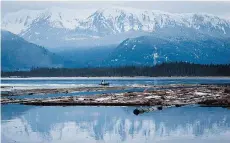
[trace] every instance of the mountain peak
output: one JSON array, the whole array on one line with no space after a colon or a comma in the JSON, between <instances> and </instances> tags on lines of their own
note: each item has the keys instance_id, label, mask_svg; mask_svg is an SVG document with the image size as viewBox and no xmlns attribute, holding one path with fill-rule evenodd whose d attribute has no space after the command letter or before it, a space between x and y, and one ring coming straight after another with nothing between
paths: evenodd
<instances>
[{"instance_id":1,"label":"mountain peak","mask_svg":"<svg viewBox=\"0 0 230 143\"><path fill-rule=\"evenodd\" d=\"M230 37L230 21L216 16L204 14L190 13L182 14L165 12L161 11L145 9L140 9L125 7L119 7L115 6L110 8L90 9L70 9L58 7L52 7L48 9L40 10L23 10L13 13L5 15L2 22L2 28L19 35L31 42L41 45L49 46L53 47L49 41L52 40L62 42L57 45L63 45L70 44L75 45L85 41L87 45L91 39L93 41L105 38L109 36L123 35L130 32L141 33L141 32L150 33L157 31L161 29L170 28L184 29L193 29L206 34L219 36ZM123 36L125 38L129 38L124 36Z\"/></svg>"}]
</instances>

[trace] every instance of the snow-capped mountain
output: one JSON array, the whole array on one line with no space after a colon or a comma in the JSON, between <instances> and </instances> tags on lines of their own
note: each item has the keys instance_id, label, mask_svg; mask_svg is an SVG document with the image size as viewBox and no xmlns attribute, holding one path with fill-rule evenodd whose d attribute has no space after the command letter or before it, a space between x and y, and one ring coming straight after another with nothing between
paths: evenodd
<instances>
[{"instance_id":1,"label":"snow-capped mountain","mask_svg":"<svg viewBox=\"0 0 230 143\"><path fill-rule=\"evenodd\" d=\"M185 29L190 29L209 35L220 37L230 37L230 21L213 15L192 13L180 14L170 13L159 11L138 9L117 7L100 9L86 9L82 10L76 9L69 9L54 7L49 9L39 10L23 10L5 15L2 20L2 28L20 36L31 42L50 47L73 46L84 46L105 44L112 44L121 42L127 38L154 33L160 29L169 28L178 28L182 31Z\"/></svg>"},{"instance_id":2,"label":"snow-capped mountain","mask_svg":"<svg viewBox=\"0 0 230 143\"><path fill-rule=\"evenodd\" d=\"M221 39L213 37L210 37L193 40L185 38L186 39L180 39L174 40L166 39L156 36L142 36L140 37L127 39L117 46L113 51L108 58L104 60L103 66L116 66L137 65L142 66L146 65L147 66L161 63L166 62L187 62L203 64L229 64L230 62L229 55L230 57L230 38L225 39Z\"/></svg>"}]
</instances>

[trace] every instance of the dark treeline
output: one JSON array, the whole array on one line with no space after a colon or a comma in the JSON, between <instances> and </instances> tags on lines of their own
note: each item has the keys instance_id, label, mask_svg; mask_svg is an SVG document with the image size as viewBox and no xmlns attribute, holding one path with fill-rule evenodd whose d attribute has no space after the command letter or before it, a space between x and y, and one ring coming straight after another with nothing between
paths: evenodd
<instances>
[{"instance_id":1,"label":"dark treeline","mask_svg":"<svg viewBox=\"0 0 230 143\"><path fill-rule=\"evenodd\" d=\"M2 77L16 76L27 77L77 77L84 76L88 77L101 76L230 76L230 64L226 65L207 65L195 64L180 62L176 62L174 63L163 63L152 67L150 66L136 66L114 67L108 67L86 68L52 68L34 68L29 71L18 71L6 72L2 72Z\"/></svg>"}]
</instances>

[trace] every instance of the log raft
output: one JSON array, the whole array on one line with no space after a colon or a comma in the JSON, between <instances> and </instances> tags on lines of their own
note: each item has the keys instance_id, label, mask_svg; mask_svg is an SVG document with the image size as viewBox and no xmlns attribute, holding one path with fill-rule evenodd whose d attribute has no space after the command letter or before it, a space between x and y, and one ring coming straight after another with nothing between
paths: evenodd
<instances>
[{"instance_id":1,"label":"log raft","mask_svg":"<svg viewBox=\"0 0 230 143\"><path fill-rule=\"evenodd\" d=\"M230 107L230 85L209 85L193 86L189 87L185 86L187 88L181 88L181 84L179 89L174 86L171 88L166 88L159 90L148 90L144 92L130 92L107 94L103 94L91 96L87 95L88 96L74 96L53 98L35 99L21 99L5 98L1 98L1 103L4 104L11 103L15 103L27 105L48 106L147 106L150 107L143 110L139 108L135 109L135 113L142 113L157 110L161 110L168 107L173 106L179 107L185 105L195 104L199 104L203 106L221 106Z\"/></svg>"}]
</instances>

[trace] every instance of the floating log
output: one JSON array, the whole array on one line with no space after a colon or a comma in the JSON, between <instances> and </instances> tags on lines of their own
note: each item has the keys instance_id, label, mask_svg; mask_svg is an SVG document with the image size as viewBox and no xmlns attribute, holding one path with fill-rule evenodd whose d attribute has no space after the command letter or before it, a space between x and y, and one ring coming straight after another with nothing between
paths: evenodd
<instances>
[{"instance_id":1,"label":"floating log","mask_svg":"<svg viewBox=\"0 0 230 143\"><path fill-rule=\"evenodd\" d=\"M229 98L230 96L227 96L227 97L220 99L214 99L202 101L198 103L200 106L205 107L230 107L230 99Z\"/></svg>"},{"instance_id":2,"label":"floating log","mask_svg":"<svg viewBox=\"0 0 230 143\"><path fill-rule=\"evenodd\" d=\"M138 108L134 109L133 113L136 115L142 114L143 113L152 111L157 110L161 109L159 110L162 110L162 106L159 107L161 108L157 107L153 106L155 107L142 108ZM159 109L158 109L158 108L159 108Z\"/></svg>"},{"instance_id":3,"label":"floating log","mask_svg":"<svg viewBox=\"0 0 230 143\"><path fill-rule=\"evenodd\" d=\"M158 110L162 110L170 107L174 107L172 106L156 106L158 107L153 106L155 107L142 108L138 108L134 109L133 113L136 115L142 114L142 113L154 111ZM178 104L174 105L176 107L180 107L185 105L182 104Z\"/></svg>"},{"instance_id":4,"label":"floating log","mask_svg":"<svg viewBox=\"0 0 230 143\"><path fill-rule=\"evenodd\" d=\"M24 101L20 102L20 101L17 103L26 105L43 106L149 106L145 103L124 103L120 102L122 103L108 102L102 102L104 103L100 102L70 102L66 101L66 102L61 101L55 102L44 102L38 101L32 102L34 101L22 102Z\"/></svg>"}]
</instances>

